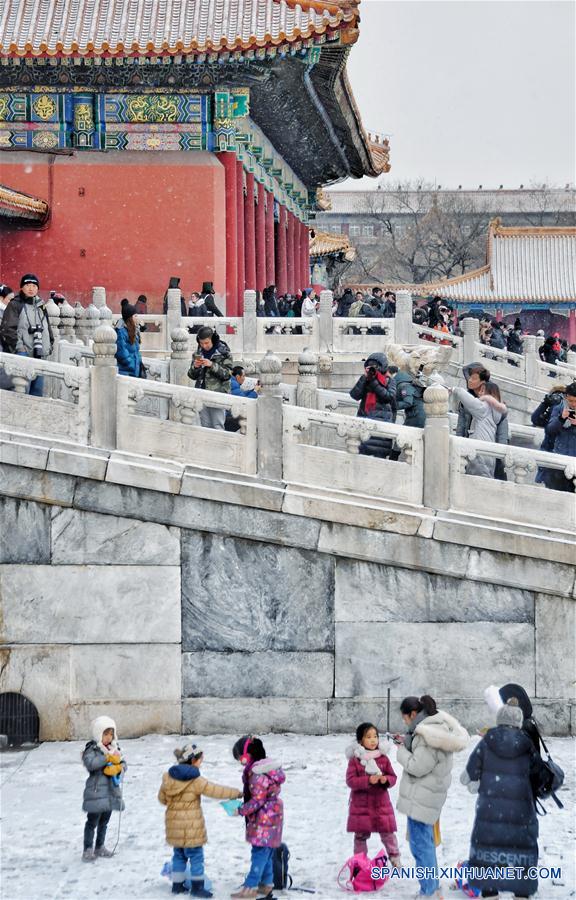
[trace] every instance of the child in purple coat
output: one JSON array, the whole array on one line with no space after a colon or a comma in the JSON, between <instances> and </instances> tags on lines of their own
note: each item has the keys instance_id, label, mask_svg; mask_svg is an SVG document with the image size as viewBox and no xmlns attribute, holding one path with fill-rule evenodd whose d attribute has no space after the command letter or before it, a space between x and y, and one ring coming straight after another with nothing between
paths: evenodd
<instances>
[{"instance_id":1,"label":"child in purple coat","mask_svg":"<svg viewBox=\"0 0 576 900\"><path fill-rule=\"evenodd\" d=\"M354 854L363 852L367 854L367 841L371 833L378 833L386 849L391 864L396 867L400 867L400 859L398 843L396 835L397 826L393 809L389 795L389 788L395 785L397 779L387 754L388 747L381 745L377 728L371 723L363 723L356 729L356 741L346 749L346 755L349 760L346 775L346 782L351 791L349 802L349 809L347 831L354 833Z\"/></svg>"},{"instance_id":2,"label":"child in purple coat","mask_svg":"<svg viewBox=\"0 0 576 900\"><path fill-rule=\"evenodd\" d=\"M259 895L267 896L273 892L273 850L281 845L282 838L283 816L283 803L280 797L281 786L285 780L285 775L280 766L268 759L262 742L259 738L252 736L244 736L236 742L233 748L233 757L243 765L244 804L238 809L238 814L246 818L246 839L251 845L251 867L242 887L231 895L232 898L255 898Z\"/></svg>"}]
</instances>

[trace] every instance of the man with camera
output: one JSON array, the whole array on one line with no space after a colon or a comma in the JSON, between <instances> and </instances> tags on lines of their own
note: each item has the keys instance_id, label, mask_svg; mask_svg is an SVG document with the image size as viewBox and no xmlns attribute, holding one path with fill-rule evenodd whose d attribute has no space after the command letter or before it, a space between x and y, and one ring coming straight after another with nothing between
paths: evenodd
<instances>
[{"instance_id":1,"label":"man with camera","mask_svg":"<svg viewBox=\"0 0 576 900\"><path fill-rule=\"evenodd\" d=\"M557 403L552 410L548 424L545 429L546 438L553 441L553 453L567 456L576 457L576 381L566 387L564 402ZM545 471L544 476L545 483L548 488L575 493L574 480L566 477L563 471L550 469Z\"/></svg>"},{"instance_id":2,"label":"man with camera","mask_svg":"<svg viewBox=\"0 0 576 900\"><path fill-rule=\"evenodd\" d=\"M374 353L364 363L365 374L361 376L350 392L352 398L360 401L357 416L388 422L394 421L396 417L396 391L388 370L388 360L384 353ZM397 458L398 452L392 450L392 440L378 435L372 435L369 439L361 444L359 450L360 454L375 456L382 458Z\"/></svg>"},{"instance_id":3,"label":"man with camera","mask_svg":"<svg viewBox=\"0 0 576 900\"><path fill-rule=\"evenodd\" d=\"M38 295L39 289L39 280L35 274L25 274L21 279L19 295L10 301L3 316L1 339L5 352L41 359L47 358L51 354L54 341L52 332L43 302ZM43 377L39 376L30 382L29 393L35 396L43 396Z\"/></svg>"}]
</instances>

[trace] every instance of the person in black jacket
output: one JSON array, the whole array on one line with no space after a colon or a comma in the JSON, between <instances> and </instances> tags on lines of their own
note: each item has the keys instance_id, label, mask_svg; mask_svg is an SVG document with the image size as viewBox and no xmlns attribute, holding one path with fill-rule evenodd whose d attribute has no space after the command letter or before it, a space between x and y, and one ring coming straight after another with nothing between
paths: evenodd
<instances>
[{"instance_id":1,"label":"person in black jacket","mask_svg":"<svg viewBox=\"0 0 576 900\"><path fill-rule=\"evenodd\" d=\"M374 353L364 363L365 374L361 376L350 392L352 398L360 401L357 416L388 422L396 421L396 390L392 379L388 371L388 359L383 353ZM373 434L368 440L360 444L359 454L396 459L400 452L392 449L393 440Z\"/></svg>"},{"instance_id":2,"label":"person in black jacket","mask_svg":"<svg viewBox=\"0 0 576 900\"><path fill-rule=\"evenodd\" d=\"M474 750L461 777L461 781L478 794L475 819L471 839L469 865L473 868L508 868L516 870L513 878L488 877L482 880L471 878L469 884L481 890L483 897L496 897L500 891L513 892L516 898L526 898L535 893L538 886L537 878L529 877L528 870L538 865L538 824L531 780L538 767L538 754L530 737L523 729L524 713L514 696L497 712L497 727L489 730Z\"/></svg>"}]
</instances>

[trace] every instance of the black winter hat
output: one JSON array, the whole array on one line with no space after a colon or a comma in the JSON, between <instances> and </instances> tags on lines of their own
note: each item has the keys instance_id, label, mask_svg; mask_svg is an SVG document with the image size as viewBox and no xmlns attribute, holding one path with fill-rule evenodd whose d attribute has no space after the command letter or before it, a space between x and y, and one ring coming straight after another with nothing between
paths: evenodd
<instances>
[{"instance_id":1,"label":"black winter hat","mask_svg":"<svg viewBox=\"0 0 576 900\"><path fill-rule=\"evenodd\" d=\"M214 293L213 282L205 282L207 281L203 282L202 287L201 293L204 294Z\"/></svg>"},{"instance_id":2,"label":"black winter hat","mask_svg":"<svg viewBox=\"0 0 576 900\"><path fill-rule=\"evenodd\" d=\"M121 313L123 321L126 322L128 319L137 314L137 311L135 307L129 303L127 299L123 299L121 302Z\"/></svg>"},{"instance_id":3,"label":"black winter hat","mask_svg":"<svg viewBox=\"0 0 576 900\"><path fill-rule=\"evenodd\" d=\"M27 284L35 284L39 288L40 286L38 277L34 274L29 273L22 276L20 284L20 288L24 287Z\"/></svg>"}]
</instances>

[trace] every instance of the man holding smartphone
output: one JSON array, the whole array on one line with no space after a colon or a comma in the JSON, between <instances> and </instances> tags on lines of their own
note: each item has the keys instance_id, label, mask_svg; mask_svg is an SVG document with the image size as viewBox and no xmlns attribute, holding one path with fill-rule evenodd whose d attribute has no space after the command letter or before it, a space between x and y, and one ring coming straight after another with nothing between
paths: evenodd
<instances>
[{"instance_id":1,"label":"man holding smartphone","mask_svg":"<svg viewBox=\"0 0 576 900\"><path fill-rule=\"evenodd\" d=\"M195 388L222 393L231 393L231 376L234 364L228 346L213 329L208 326L202 326L196 336L198 345L188 372L188 377L195 382ZM200 413L201 426L224 430L225 426L226 409L222 407L216 407L204 406Z\"/></svg>"},{"instance_id":2,"label":"man holding smartphone","mask_svg":"<svg viewBox=\"0 0 576 900\"><path fill-rule=\"evenodd\" d=\"M554 441L552 453L576 457L576 381L567 386L564 403L557 405L553 410L546 428L546 436ZM566 478L563 471L550 469L545 471L544 481L548 488L575 493L574 479Z\"/></svg>"}]
</instances>

